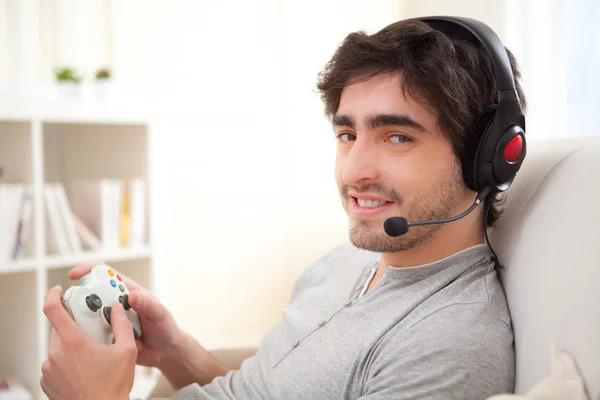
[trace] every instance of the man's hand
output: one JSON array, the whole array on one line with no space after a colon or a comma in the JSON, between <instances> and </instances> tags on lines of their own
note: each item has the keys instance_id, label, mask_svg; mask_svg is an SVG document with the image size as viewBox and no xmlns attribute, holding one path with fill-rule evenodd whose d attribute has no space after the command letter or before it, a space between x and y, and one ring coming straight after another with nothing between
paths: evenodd
<instances>
[{"instance_id":1,"label":"man's hand","mask_svg":"<svg viewBox=\"0 0 600 400\"><path fill-rule=\"evenodd\" d=\"M142 336L141 340L136 340L138 351L137 360L137 364L145 366L155 367L159 367L165 357L180 335L180 331L171 313L147 290L126 276L119 272L129 291L128 304L135 310L139 317L142 331ZM101 262L81 264L77 266L69 272L68 277L72 280L77 280L90 272L95 265L102 264Z\"/></svg>"},{"instance_id":2,"label":"man's hand","mask_svg":"<svg viewBox=\"0 0 600 400\"><path fill-rule=\"evenodd\" d=\"M133 386L137 350L131 324L127 318L120 303L112 307L111 320L115 343L111 345L101 343L92 338L75 323L62 304L62 287L56 286L48 291L45 296L43 310L52 326L51 341L47 359L42 365L41 388L50 400L59 399L108 399L112 400L127 399Z\"/></svg>"},{"instance_id":3,"label":"man's hand","mask_svg":"<svg viewBox=\"0 0 600 400\"><path fill-rule=\"evenodd\" d=\"M225 375L229 370L200 345L196 341L192 336L179 329L172 315L150 292L119 272L129 291L128 303L137 313L139 317L142 331L141 340L135 339L138 351L137 358L137 364L146 366L157 367L172 385L178 389L193 383L197 383L201 385L211 382L215 377ZM79 265L69 272L68 277L73 280L79 279L91 271L94 266L102 263L97 262Z\"/></svg>"}]
</instances>

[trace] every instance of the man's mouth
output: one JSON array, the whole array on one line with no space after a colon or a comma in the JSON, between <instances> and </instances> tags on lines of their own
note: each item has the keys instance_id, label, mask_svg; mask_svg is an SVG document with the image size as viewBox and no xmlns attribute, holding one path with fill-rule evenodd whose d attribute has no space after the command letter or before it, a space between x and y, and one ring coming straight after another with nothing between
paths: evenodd
<instances>
[{"instance_id":1,"label":"man's mouth","mask_svg":"<svg viewBox=\"0 0 600 400\"><path fill-rule=\"evenodd\" d=\"M375 208L379 206L387 203L387 201L383 200L367 200L356 198L355 198L358 204L362 207Z\"/></svg>"},{"instance_id":2,"label":"man's mouth","mask_svg":"<svg viewBox=\"0 0 600 400\"><path fill-rule=\"evenodd\" d=\"M387 210L393 206L394 202L381 199L373 199L359 198L351 196L352 204L354 213L362 216L366 216L378 214Z\"/></svg>"}]
</instances>

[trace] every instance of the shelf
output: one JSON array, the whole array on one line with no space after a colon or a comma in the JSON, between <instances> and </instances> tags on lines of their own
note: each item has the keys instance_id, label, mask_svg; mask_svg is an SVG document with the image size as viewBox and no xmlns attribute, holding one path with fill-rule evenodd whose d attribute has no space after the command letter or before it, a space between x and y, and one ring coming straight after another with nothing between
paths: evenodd
<instances>
[{"instance_id":1,"label":"shelf","mask_svg":"<svg viewBox=\"0 0 600 400\"><path fill-rule=\"evenodd\" d=\"M36 262L35 258L30 257L17 260L11 260L0 262L0 275L5 274L17 273L24 272L31 272L36 270Z\"/></svg>"},{"instance_id":2,"label":"shelf","mask_svg":"<svg viewBox=\"0 0 600 400\"><path fill-rule=\"evenodd\" d=\"M147 124L149 115L139 108L127 103L120 103L102 102L94 100L79 99L73 100L35 100L15 98L0 97L0 120L11 121L28 121L34 119L40 119L44 122L73 123L122 124Z\"/></svg>"},{"instance_id":3,"label":"shelf","mask_svg":"<svg viewBox=\"0 0 600 400\"><path fill-rule=\"evenodd\" d=\"M47 357L50 332L49 323L42 312L44 295L50 287L59 285L66 289L76 283L68 279L67 271L78 264L93 262L103 262L113 266L139 284L155 292L161 292L162 281L153 279L157 274L154 252L154 244L124 248L106 248L63 255L55 254L50 241L44 191L45 183L63 183L69 199L72 183L81 179L141 179L146 182L152 181L149 156L152 130L149 113L141 107L123 102L105 102L84 98L73 100L30 98L3 95L0 84L0 165L3 170L2 183L18 183L32 185L35 197L31 219L31 228L23 258L12 260L9 254L2 254L0 261L0 300L4 304L18 304L20 307L8 307L2 320L13 322L0 326L0 375L15 375L37 400L45 398L39 386L39 367ZM137 380L134 393L145 397L156 383L154 375L146 375ZM151 208L145 207L144 243L150 242ZM146 186L144 195L148 205L150 194Z\"/></svg>"},{"instance_id":4,"label":"shelf","mask_svg":"<svg viewBox=\"0 0 600 400\"><path fill-rule=\"evenodd\" d=\"M0 300L5 306L3 310L0 334L0 378L4 376L17 378L30 392L35 389L36 385L39 386L40 356L40 349L38 339L39 326L37 317L41 312L41 307L36 291L36 275L34 271L29 273L5 275L0 276L1 287L0 292Z\"/></svg>"},{"instance_id":5,"label":"shelf","mask_svg":"<svg viewBox=\"0 0 600 400\"><path fill-rule=\"evenodd\" d=\"M107 263L113 262L126 261L139 259L150 258L152 254L150 247L146 246L144 247L136 248L94 252L86 252L65 256L46 256L45 263L48 269L62 268L88 262L99 261Z\"/></svg>"},{"instance_id":6,"label":"shelf","mask_svg":"<svg viewBox=\"0 0 600 400\"><path fill-rule=\"evenodd\" d=\"M92 261L113 262L125 261L148 258L152 256L150 247L146 246L141 248L123 249L110 251L90 252L85 252L66 256L52 255L46 257L44 263L48 269L67 267ZM0 262L0 275L25 272L31 272L36 270L36 259L31 257L18 260L10 260L7 262Z\"/></svg>"}]
</instances>

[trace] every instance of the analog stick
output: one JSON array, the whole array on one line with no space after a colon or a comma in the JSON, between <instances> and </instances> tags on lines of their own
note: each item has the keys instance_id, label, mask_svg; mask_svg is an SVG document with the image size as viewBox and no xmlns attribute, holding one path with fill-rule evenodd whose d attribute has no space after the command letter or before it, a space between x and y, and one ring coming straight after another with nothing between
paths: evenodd
<instances>
[{"instance_id":1,"label":"analog stick","mask_svg":"<svg viewBox=\"0 0 600 400\"><path fill-rule=\"evenodd\" d=\"M111 306L107 306L103 308L103 313L104 317L110 326L111 322L110 317L112 308Z\"/></svg>"},{"instance_id":2,"label":"analog stick","mask_svg":"<svg viewBox=\"0 0 600 400\"><path fill-rule=\"evenodd\" d=\"M125 310L129 310L131 307L128 302L128 294L124 294L124 295L119 296L119 301L123 306Z\"/></svg>"},{"instance_id":3,"label":"analog stick","mask_svg":"<svg viewBox=\"0 0 600 400\"><path fill-rule=\"evenodd\" d=\"M92 294L86 297L86 303L88 307L92 312L96 312L98 310L102 307L102 302L100 298L96 294Z\"/></svg>"}]
</instances>

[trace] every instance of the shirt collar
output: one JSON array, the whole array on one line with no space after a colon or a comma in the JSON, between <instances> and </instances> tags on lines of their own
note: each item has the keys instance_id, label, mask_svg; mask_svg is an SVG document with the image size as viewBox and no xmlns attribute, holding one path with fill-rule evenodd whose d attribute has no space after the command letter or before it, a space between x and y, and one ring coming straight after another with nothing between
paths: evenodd
<instances>
[{"instance_id":1,"label":"shirt collar","mask_svg":"<svg viewBox=\"0 0 600 400\"><path fill-rule=\"evenodd\" d=\"M491 253L487 244L480 244L465 249L439 260L429 263L421 265L409 267L398 267L388 266L385 272L385 276L391 279L399 279L409 284L422 280L443 271L447 270L448 273L459 274L476 265L487 265L492 257ZM382 256L380 253L378 259Z\"/></svg>"}]
</instances>

